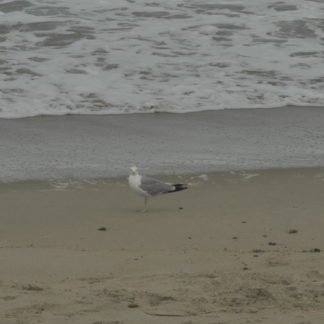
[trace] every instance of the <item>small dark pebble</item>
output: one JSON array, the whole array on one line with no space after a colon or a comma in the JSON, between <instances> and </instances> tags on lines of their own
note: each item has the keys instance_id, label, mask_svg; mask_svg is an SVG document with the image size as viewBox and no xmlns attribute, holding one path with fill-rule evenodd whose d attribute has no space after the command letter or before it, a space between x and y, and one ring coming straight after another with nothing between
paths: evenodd
<instances>
[{"instance_id":1,"label":"small dark pebble","mask_svg":"<svg viewBox=\"0 0 324 324\"><path fill-rule=\"evenodd\" d=\"M248 267L244 267L243 269L244 271L248 270Z\"/></svg>"},{"instance_id":2,"label":"small dark pebble","mask_svg":"<svg viewBox=\"0 0 324 324\"><path fill-rule=\"evenodd\" d=\"M179 210L183 210L184 208L183 207L179 207Z\"/></svg>"},{"instance_id":3,"label":"small dark pebble","mask_svg":"<svg viewBox=\"0 0 324 324\"><path fill-rule=\"evenodd\" d=\"M269 242L268 245L271 246L276 246L278 244L275 242Z\"/></svg>"},{"instance_id":4,"label":"small dark pebble","mask_svg":"<svg viewBox=\"0 0 324 324\"><path fill-rule=\"evenodd\" d=\"M290 229L288 232L288 234L294 234L298 233L298 230L294 229Z\"/></svg>"},{"instance_id":5,"label":"small dark pebble","mask_svg":"<svg viewBox=\"0 0 324 324\"><path fill-rule=\"evenodd\" d=\"M190 236L186 237L190 240L193 238Z\"/></svg>"},{"instance_id":6,"label":"small dark pebble","mask_svg":"<svg viewBox=\"0 0 324 324\"><path fill-rule=\"evenodd\" d=\"M128 304L128 308L138 308L139 306L139 305L135 303L130 303L132 304Z\"/></svg>"},{"instance_id":7,"label":"small dark pebble","mask_svg":"<svg viewBox=\"0 0 324 324\"><path fill-rule=\"evenodd\" d=\"M243 224L247 223L245 222L247 221L242 221Z\"/></svg>"},{"instance_id":8,"label":"small dark pebble","mask_svg":"<svg viewBox=\"0 0 324 324\"><path fill-rule=\"evenodd\" d=\"M263 253L267 251L260 249L259 249L255 249L251 251L254 253Z\"/></svg>"},{"instance_id":9,"label":"small dark pebble","mask_svg":"<svg viewBox=\"0 0 324 324\"><path fill-rule=\"evenodd\" d=\"M264 234L261 236L265 238L269 236L267 234Z\"/></svg>"},{"instance_id":10,"label":"small dark pebble","mask_svg":"<svg viewBox=\"0 0 324 324\"><path fill-rule=\"evenodd\" d=\"M33 291L43 291L44 289L36 285L30 284L22 286L23 291L24 290Z\"/></svg>"},{"instance_id":11,"label":"small dark pebble","mask_svg":"<svg viewBox=\"0 0 324 324\"><path fill-rule=\"evenodd\" d=\"M5 301L8 301L16 299L16 296L4 296L1 298Z\"/></svg>"},{"instance_id":12,"label":"small dark pebble","mask_svg":"<svg viewBox=\"0 0 324 324\"><path fill-rule=\"evenodd\" d=\"M102 227L98 228L98 231L106 231L108 229L105 227Z\"/></svg>"},{"instance_id":13,"label":"small dark pebble","mask_svg":"<svg viewBox=\"0 0 324 324\"><path fill-rule=\"evenodd\" d=\"M237 239L237 236L233 236L232 239L235 240Z\"/></svg>"},{"instance_id":14,"label":"small dark pebble","mask_svg":"<svg viewBox=\"0 0 324 324\"><path fill-rule=\"evenodd\" d=\"M317 248L313 248L315 249L305 250L303 250L304 253L308 253L306 252L313 253L317 253L321 252L321 249Z\"/></svg>"}]
</instances>

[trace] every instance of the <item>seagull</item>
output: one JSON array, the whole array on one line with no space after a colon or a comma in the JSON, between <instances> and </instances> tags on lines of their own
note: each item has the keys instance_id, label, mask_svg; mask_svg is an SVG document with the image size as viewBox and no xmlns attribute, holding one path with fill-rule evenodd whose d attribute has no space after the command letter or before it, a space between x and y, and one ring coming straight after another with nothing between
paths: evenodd
<instances>
[{"instance_id":1,"label":"seagull","mask_svg":"<svg viewBox=\"0 0 324 324\"><path fill-rule=\"evenodd\" d=\"M179 191L187 189L187 184L175 184L165 183L153 178L140 175L136 166L131 167L131 172L128 179L130 188L134 190L138 194L144 196L144 207L143 212L147 212L147 205L148 197L157 196L155 195L170 193Z\"/></svg>"}]
</instances>

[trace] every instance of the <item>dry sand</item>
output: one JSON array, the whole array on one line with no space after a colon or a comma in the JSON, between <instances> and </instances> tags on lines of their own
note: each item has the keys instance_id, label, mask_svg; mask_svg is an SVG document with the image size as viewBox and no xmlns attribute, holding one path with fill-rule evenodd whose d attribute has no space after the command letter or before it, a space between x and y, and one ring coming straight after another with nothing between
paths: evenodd
<instances>
[{"instance_id":1,"label":"dry sand","mask_svg":"<svg viewBox=\"0 0 324 324\"><path fill-rule=\"evenodd\" d=\"M205 176L162 177L164 180L190 182L190 190L151 199L149 213L139 213L134 210L141 207L143 201L129 190L125 179L98 180L92 183L75 182L66 187L64 182L23 182L0 184L1 225L0 230L0 324L7 324L80 324L177 323L181 324L198 323L218 324L225 323L286 323L290 324L324 323L324 234L324 169L288 169L208 174L208 181Z\"/></svg>"}]
</instances>

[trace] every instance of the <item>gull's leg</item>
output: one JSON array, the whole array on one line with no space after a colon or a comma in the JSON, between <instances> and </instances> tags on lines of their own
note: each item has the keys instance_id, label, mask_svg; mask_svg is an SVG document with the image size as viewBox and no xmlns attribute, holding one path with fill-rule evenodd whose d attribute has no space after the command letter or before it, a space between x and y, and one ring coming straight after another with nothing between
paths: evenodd
<instances>
[{"instance_id":1,"label":"gull's leg","mask_svg":"<svg viewBox=\"0 0 324 324\"><path fill-rule=\"evenodd\" d=\"M136 212L147 212L147 207L148 197L146 196L144 196L144 207L145 208L136 210Z\"/></svg>"},{"instance_id":2,"label":"gull's leg","mask_svg":"<svg viewBox=\"0 0 324 324\"><path fill-rule=\"evenodd\" d=\"M139 210L136 210L136 212L147 212L147 208L148 198L147 196L144 196L144 208Z\"/></svg>"},{"instance_id":3,"label":"gull's leg","mask_svg":"<svg viewBox=\"0 0 324 324\"><path fill-rule=\"evenodd\" d=\"M144 207L143 212L147 212L147 204L148 198L146 195L144 198Z\"/></svg>"}]
</instances>

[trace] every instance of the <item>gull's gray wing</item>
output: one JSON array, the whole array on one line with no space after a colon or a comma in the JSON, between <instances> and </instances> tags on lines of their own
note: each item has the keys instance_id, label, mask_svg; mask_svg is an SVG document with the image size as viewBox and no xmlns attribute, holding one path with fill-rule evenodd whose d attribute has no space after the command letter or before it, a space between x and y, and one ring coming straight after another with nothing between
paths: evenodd
<instances>
[{"instance_id":1,"label":"gull's gray wing","mask_svg":"<svg viewBox=\"0 0 324 324\"><path fill-rule=\"evenodd\" d=\"M140 188L149 194L149 195L154 196L160 194L171 192L174 190L174 186L171 184L165 183L153 178L143 176L142 175L141 180Z\"/></svg>"}]
</instances>

